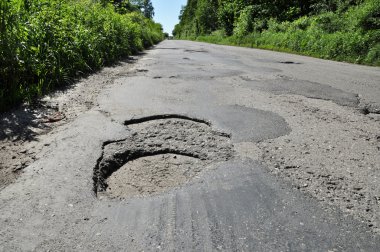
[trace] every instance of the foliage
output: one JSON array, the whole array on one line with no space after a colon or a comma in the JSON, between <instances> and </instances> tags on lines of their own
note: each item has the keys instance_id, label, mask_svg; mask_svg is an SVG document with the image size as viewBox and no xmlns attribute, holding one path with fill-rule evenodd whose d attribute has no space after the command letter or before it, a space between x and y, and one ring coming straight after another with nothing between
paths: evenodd
<instances>
[{"instance_id":1,"label":"foliage","mask_svg":"<svg viewBox=\"0 0 380 252\"><path fill-rule=\"evenodd\" d=\"M228 3L222 5L219 9L218 13L218 17L220 25L220 29L221 28L225 31L226 35L231 36L233 33L234 24L235 16L235 6L234 2L226 2Z\"/></svg>"},{"instance_id":2,"label":"foliage","mask_svg":"<svg viewBox=\"0 0 380 252\"><path fill-rule=\"evenodd\" d=\"M153 18L154 14L154 9L151 0L132 0L131 3L135 6L136 6L141 10L145 17L150 19Z\"/></svg>"},{"instance_id":3,"label":"foliage","mask_svg":"<svg viewBox=\"0 0 380 252\"><path fill-rule=\"evenodd\" d=\"M242 37L247 35L253 31L254 6L246 6L240 13L240 15L234 25L235 26L234 29L233 34L234 34L238 37Z\"/></svg>"},{"instance_id":4,"label":"foliage","mask_svg":"<svg viewBox=\"0 0 380 252\"><path fill-rule=\"evenodd\" d=\"M211 0L207 1L198 1L195 15L196 17L196 21L197 35L204 34L208 34L216 28L217 24L217 13L215 8L213 8L217 3L218 2L214 0Z\"/></svg>"},{"instance_id":5,"label":"foliage","mask_svg":"<svg viewBox=\"0 0 380 252\"><path fill-rule=\"evenodd\" d=\"M8 0L0 2L0 112L26 99L30 101L58 86L72 83L77 78L82 75L99 69L104 66L112 63L121 58L141 50L158 42L163 39L162 27L138 12L134 12L117 2L115 6L108 2L88 0Z\"/></svg>"},{"instance_id":6,"label":"foliage","mask_svg":"<svg viewBox=\"0 0 380 252\"><path fill-rule=\"evenodd\" d=\"M293 52L319 57L365 64L379 65L380 57L380 0L271 0L220 0L216 2L207 0L188 0L188 4L183 8L179 23L175 28L173 35L177 38L188 39L195 39L208 42L255 47ZM199 6L204 7L205 3L217 11L218 18L213 24L196 22L199 18ZM195 22L197 29L193 29ZM207 25L207 29L202 28ZM201 30L207 32L197 32Z\"/></svg>"}]
</instances>

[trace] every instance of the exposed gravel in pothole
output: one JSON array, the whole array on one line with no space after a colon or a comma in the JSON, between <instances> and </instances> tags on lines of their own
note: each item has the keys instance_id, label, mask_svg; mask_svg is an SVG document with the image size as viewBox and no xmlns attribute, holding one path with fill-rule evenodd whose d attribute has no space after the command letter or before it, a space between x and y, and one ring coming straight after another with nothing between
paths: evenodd
<instances>
[{"instance_id":1,"label":"exposed gravel in pothole","mask_svg":"<svg viewBox=\"0 0 380 252\"><path fill-rule=\"evenodd\" d=\"M151 121L141 120L128 126L131 130L131 135L126 139L104 144L103 154L94 170L94 189L98 197L125 198L136 196L144 196L163 192L186 183L208 167L211 163L229 160L235 155L229 135L213 129L208 124L196 119L192 120L179 118L168 118L164 119L155 119L158 117L149 117Z\"/></svg>"},{"instance_id":2,"label":"exposed gravel in pothole","mask_svg":"<svg viewBox=\"0 0 380 252\"><path fill-rule=\"evenodd\" d=\"M113 173L107 180L107 185L106 194L111 198L128 198L138 196L148 196L154 194L163 192L170 188L176 187L184 184L201 172L203 168L204 162L196 158L173 154L163 154L161 155L149 156L140 158L127 163L118 170Z\"/></svg>"}]
</instances>

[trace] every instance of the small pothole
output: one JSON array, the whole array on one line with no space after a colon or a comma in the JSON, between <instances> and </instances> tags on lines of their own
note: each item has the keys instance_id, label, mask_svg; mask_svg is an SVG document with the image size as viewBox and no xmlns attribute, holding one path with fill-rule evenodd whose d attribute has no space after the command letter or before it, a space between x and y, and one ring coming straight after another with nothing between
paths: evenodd
<instances>
[{"instance_id":1,"label":"small pothole","mask_svg":"<svg viewBox=\"0 0 380 252\"><path fill-rule=\"evenodd\" d=\"M370 114L370 112L368 108L369 107L364 107L359 110L362 114L366 115Z\"/></svg>"},{"instance_id":2,"label":"small pothole","mask_svg":"<svg viewBox=\"0 0 380 252\"><path fill-rule=\"evenodd\" d=\"M203 49L195 50L190 49L186 49L185 52L194 53L208 53L208 51Z\"/></svg>"},{"instance_id":3,"label":"small pothole","mask_svg":"<svg viewBox=\"0 0 380 252\"><path fill-rule=\"evenodd\" d=\"M185 184L209 167L211 163L229 160L235 155L230 139L230 135L216 130L211 127L209 122L200 119L179 115L156 115L147 117L130 120L124 123L131 129L131 135L126 139L104 143L103 153L94 170L94 191L100 197L124 199L139 196L147 196L167 191L172 188L180 186Z\"/></svg>"},{"instance_id":4,"label":"small pothole","mask_svg":"<svg viewBox=\"0 0 380 252\"><path fill-rule=\"evenodd\" d=\"M302 64L300 62L288 61L279 61L279 63L284 64Z\"/></svg>"}]
</instances>

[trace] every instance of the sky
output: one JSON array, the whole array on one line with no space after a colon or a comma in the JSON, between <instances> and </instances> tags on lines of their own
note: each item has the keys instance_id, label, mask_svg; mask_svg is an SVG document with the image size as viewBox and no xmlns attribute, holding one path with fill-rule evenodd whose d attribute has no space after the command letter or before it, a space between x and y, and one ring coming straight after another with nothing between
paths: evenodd
<instances>
[{"instance_id":1,"label":"sky","mask_svg":"<svg viewBox=\"0 0 380 252\"><path fill-rule=\"evenodd\" d=\"M186 5L187 1L188 0L151 0L151 1L153 5L155 14L154 16L154 20L159 23L163 25L164 32L171 34L173 30L175 25L179 22L178 17L180 13L181 7L181 6Z\"/></svg>"}]
</instances>

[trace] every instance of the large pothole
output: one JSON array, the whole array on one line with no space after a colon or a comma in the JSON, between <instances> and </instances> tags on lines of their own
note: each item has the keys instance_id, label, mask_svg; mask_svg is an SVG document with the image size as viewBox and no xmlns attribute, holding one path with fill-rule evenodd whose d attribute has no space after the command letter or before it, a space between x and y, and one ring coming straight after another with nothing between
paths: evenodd
<instances>
[{"instance_id":1,"label":"large pothole","mask_svg":"<svg viewBox=\"0 0 380 252\"><path fill-rule=\"evenodd\" d=\"M106 194L112 198L126 198L136 196L147 196L163 192L169 188L176 187L186 183L197 175L202 169L203 162L196 158L172 154L164 154L140 158L129 162L113 173L107 180L107 185Z\"/></svg>"},{"instance_id":2,"label":"large pothole","mask_svg":"<svg viewBox=\"0 0 380 252\"><path fill-rule=\"evenodd\" d=\"M227 161L234 156L233 146L230 140L230 135L213 129L209 122L180 115L158 115L130 120L125 123L131 130L131 134L127 139L105 143L103 147L103 154L94 170L94 189L98 197L118 198L122 199L139 196L146 196L164 192L187 183L208 167L214 162Z\"/></svg>"}]
</instances>

